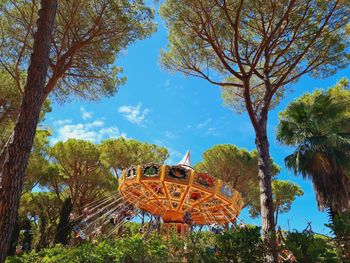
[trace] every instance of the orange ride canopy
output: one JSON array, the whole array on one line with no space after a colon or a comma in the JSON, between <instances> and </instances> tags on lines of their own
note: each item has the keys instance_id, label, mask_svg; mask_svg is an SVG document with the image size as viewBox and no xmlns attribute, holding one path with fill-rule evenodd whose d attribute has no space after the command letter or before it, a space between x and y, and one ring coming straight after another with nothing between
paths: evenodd
<instances>
[{"instance_id":1,"label":"orange ride canopy","mask_svg":"<svg viewBox=\"0 0 350 263\"><path fill-rule=\"evenodd\" d=\"M124 199L135 206L154 215L161 217L164 223L176 223L202 225L217 224L223 224L231 222L235 222L238 215L243 207L243 202L241 194L225 182L206 173L198 173L191 167L189 151L178 165L171 166L167 165L152 164L133 166L123 171L122 176L119 182L119 190Z\"/></svg>"}]
</instances>

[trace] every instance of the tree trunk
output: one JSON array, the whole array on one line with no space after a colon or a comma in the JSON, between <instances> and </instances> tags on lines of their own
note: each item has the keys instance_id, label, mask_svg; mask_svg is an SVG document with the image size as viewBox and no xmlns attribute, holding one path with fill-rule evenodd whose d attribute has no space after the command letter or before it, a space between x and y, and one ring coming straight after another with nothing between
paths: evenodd
<instances>
[{"instance_id":1,"label":"tree trunk","mask_svg":"<svg viewBox=\"0 0 350 263\"><path fill-rule=\"evenodd\" d=\"M32 147L41 108L44 97L44 89L47 73L52 34L57 6L57 0L41 0L41 8L39 12L39 18L37 22L37 31L34 36L34 44L29 66L28 71L28 75L19 115L13 132L0 154L0 263L4 263L11 235L15 222L20 200L21 190L23 183L23 179L29 156Z\"/></svg>"},{"instance_id":2,"label":"tree trunk","mask_svg":"<svg viewBox=\"0 0 350 263\"><path fill-rule=\"evenodd\" d=\"M61 211L59 223L57 227L55 238L55 243L60 243L64 245L67 245L71 231L71 224L69 221L70 214L72 210L73 206L72 208L71 198L67 198L64 203Z\"/></svg>"},{"instance_id":3,"label":"tree trunk","mask_svg":"<svg viewBox=\"0 0 350 263\"><path fill-rule=\"evenodd\" d=\"M46 248L47 246L47 233L49 233L45 230L47 230L47 219L44 213L40 213L39 216L40 220L39 225L39 233L40 237L39 239L37 248L42 249Z\"/></svg>"},{"instance_id":4,"label":"tree trunk","mask_svg":"<svg viewBox=\"0 0 350 263\"><path fill-rule=\"evenodd\" d=\"M23 235L22 246L22 251L24 252L28 252L31 250L32 246L32 226L30 220L27 218L25 218L23 222L24 236Z\"/></svg>"},{"instance_id":5,"label":"tree trunk","mask_svg":"<svg viewBox=\"0 0 350 263\"><path fill-rule=\"evenodd\" d=\"M21 228L20 225L20 220L18 216L17 216L14 228L11 235L11 239L9 248L7 254L7 256L14 256L16 253L16 248L18 244L19 237Z\"/></svg>"},{"instance_id":6,"label":"tree trunk","mask_svg":"<svg viewBox=\"0 0 350 263\"><path fill-rule=\"evenodd\" d=\"M159 236L161 233L161 220L160 216L157 216L157 232Z\"/></svg>"},{"instance_id":7,"label":"tree trunk","mask_svg":"<svg viewBox=\"0 0 350 263\"><path fill-rule=\"evenodd\" d=\"M256 146L258 153L258 176L260 192L261 217L262 221L262 231L263 237L268 243L270 247L272 257L267 260L273 262L278 262L277 246L276 239L276 235L274 219L274 214L272 192L272 184L270 170L270 165L269 144L267 134L267 117L259 120L258 123L259 127L259 131L256 131Z\"/></svg>"},{"instance_id":8,"label":"tree trunk","mask_svg":"<svg viewBox=\"0 0 350 263\"><path fill-rule=\"evenodd\" d=\"M275 208L276 206L275 211L275 215L276 213L275 220L275 228L277 226L279 214L279 204L275 204Z\"/></svg>"},{"instance_id":9,"label":"tree trunk","mask_svg":"<svg viewBox=\"0 0 350 263\"><path fill-rule=\"evenodd\" d=\"M144 223L144 221L145 213L142 209L141 214L141 226L143 229Z\"/></svg>"}]
</instances>

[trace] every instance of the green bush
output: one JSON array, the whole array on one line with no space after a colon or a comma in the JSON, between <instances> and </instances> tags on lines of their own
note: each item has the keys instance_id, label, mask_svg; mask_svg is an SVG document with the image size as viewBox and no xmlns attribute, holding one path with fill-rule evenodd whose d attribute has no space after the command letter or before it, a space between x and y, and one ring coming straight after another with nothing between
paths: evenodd
<instances>
[{"instance_id":1,"label":"green bush","mask_svg":"<svg viewBox=\"0 0 350 263\"><path fill-rule=\"evenodd\" d=\"M335 236L335 238L334 239L339 251L339 255L343 258L343 262L350 262L350 212L343 212L345 213L338 214L334 216L333 221L332 219L330 223L325 226L329 227Z\"/></svg>"},{"instance_id":2,"label":"green bush","mask_svg":"<svg viewBox=\"0 0 350 263\"><path fill-rule=\"evenodd\" d=\"M9 258L6 262L9 263L85 263L102 263L123 262L134 263L162 262L166 262L168 252L167 248L161 238L156 236L153 236L146 241L142 240L140 235L131 236L133 237L109 241L103 241L97 244L86 243L74 248L67 248L57 244L55 247L43 250L39 252L35 251L16 257Z\"/></svg>"},{"instance_id":3,"label":"green bush","mask_svg":"<svg viewBox=\"0 0 350 263\"><path fill-rule=\"evenodd\" d=\"M315 235L311 235L307 233L291 232L287 234L284 248L292 252L295 257L299 263L314 263L325 262L329 263L334 262L339 262L335 249L329 244L329 240L327 238Z\"/></svg>"},{"instance_id":4,"label":"green bush","mask_svg":"<svg viewBox=\"0 0 350 263\"><path fill-rule=\"evenodd\" d=\"M261 238L260 231L260 227L249 227L230 232L227 232L222 235L216 235L216 244L215 251L213 251L216 255L216 262L257 262L266 262L265 254L267 249L264 243Z\"/></svg>"},{"instance_id":5,"label":"green bush","mask_svg":"<svg viewBox=\"0 0 350 263\"><path fill-rule=\"evenodd\" d=\"M137 234L114 240L102 241L96 244L89 243L85 243L75 247L65 247L61 245L39 251L32 251L26 254L8 259L6 263L110 263L114 262L137 263L188 262L263 262L265 248L260 236L260 232L259 228L248 228L216 235L209 232L196 233L192 236L186 239L182 239L175 235L168 240L166 240L157 235L151 235L147 240L143 240L141 235Z\"/></svg>"},{"instance_id":6,"label":"green bush","mask_svg":"<svg viewBox=\"0 0 350 263\"><path fill-rule=\"evenodd\" d=\"M246 227L248 228L239 229L218 234L214 234L210 232L197 232L185 239L180 238L176 234L167 240L158 235L153 234L145 241L139 233L131 236L126 236L113 240L102 240L95 244L88 242L75 247L66 247L59 245L39 251L32 251L16 257L8 258L6 263L115 263L161 263L166 262L179 263L186 262L203 263L226 262L238 263L252 262L257 263L262 262L266 262L265 256L268 249L265 243L261 240L260 228L256 227ZM334 244L331 239L315 235L311 235L304 233L293 232L286 235L285 244L282 248L291 251L299 263L328 262L339 262Z\"/></svg>"}]
</instances>

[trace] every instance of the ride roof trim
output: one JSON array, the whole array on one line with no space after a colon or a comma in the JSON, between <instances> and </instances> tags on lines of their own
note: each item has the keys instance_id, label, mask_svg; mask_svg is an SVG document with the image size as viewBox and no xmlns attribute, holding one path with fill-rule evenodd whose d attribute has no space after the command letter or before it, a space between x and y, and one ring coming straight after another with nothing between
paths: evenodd
<instances>
[{"instance_id":1,"label":"ride roof trim","mask_svg":"<svg viewBox=\"0 0 350 263\"><path fill-rule=\"evenodd\" d=\"M179 164L175 166L154 164L154 163L129 167L123 171L118 188L124 199L131 204L154 215L160 216L165 223L181 223L203 225L215 223L222 224L235 221L244 204L241 194L227 183L206 173L198 173L191 167L190 156L189 150ZM190 214L191 222L186 222L189 217Z\"/></svg>"}]
</instances>

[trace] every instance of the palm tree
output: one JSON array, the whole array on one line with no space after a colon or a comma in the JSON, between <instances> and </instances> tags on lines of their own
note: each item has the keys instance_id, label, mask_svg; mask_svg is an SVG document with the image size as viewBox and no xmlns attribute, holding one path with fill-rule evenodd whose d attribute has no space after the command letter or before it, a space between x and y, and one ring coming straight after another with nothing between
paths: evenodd
<instances>
[{"instance_id":1,"label":"palm tree","mask_svg":"<svg viewBox=\"0 0 350 263\"><path fill-rule=\"evenodd\" d=\"M285 111L280 114L280 121L277 132L277 139L284 144L296 147L295 151L290 155L285 158L285 163L288 168L293 170L295 174L301 174L305 180L306 177L312 180L319 208L323 210L328 207L333 215L347 210L348 211L350 207L350 179L349 175L350 167L350 120L349 116L350 110L350 100L338 99L334 97L331 90L326 92L318 90L313 94L306 94L296 101L292 102Z\"/></svg>"}]
</instances>

